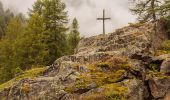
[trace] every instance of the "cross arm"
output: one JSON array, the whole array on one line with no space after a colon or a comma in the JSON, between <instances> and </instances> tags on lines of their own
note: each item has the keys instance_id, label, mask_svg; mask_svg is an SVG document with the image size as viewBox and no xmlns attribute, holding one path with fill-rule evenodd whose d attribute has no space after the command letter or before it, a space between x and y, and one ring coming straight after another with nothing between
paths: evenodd
<instances>
[{"instance_id":1,"label":"cross arm","mask_svg":"<svg viewBox=\"0 0 170 100\"><path fill-rule=\"evenodd\" d=\"M111 18L97 18L97 20L111 20Z\"/></svg>"},{"instance_id":2,"label":"cross arm","mask_svg":"<svg viewBox=\"0 0 170 100\"><path fill-rule=\"evenodd\" d=\"M103 18L97 18L97 20L103 20Z\"/></svg>"},{"instance_id":3,"label":"cross arm","mask_svg":"<svg viewBox=\"0 0 170 100\"><path fill-rule=\"evenodd\" d=\"M111 18L103 18L106 20L111 20Z\"/></svg>"}]
</instances>

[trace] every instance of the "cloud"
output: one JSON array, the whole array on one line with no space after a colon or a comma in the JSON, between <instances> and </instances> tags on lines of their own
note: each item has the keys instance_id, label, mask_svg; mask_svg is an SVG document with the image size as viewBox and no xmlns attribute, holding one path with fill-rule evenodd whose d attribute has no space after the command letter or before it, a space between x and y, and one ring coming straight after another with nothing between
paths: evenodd
<instances>
[{"instance_id":1,"label":"cloud","mask_svg":"<svg viewBox=\"0 0 170 100\"><path fill-rule=\"evenodd\" d=\"M80 28L81 33L87 36L95 35L97 34L101 34L102 32L102 22L96 20L97 17L102 17L102 10L105 9L106 11L106 16L112 18L112 20L110 20L106 21L106 32L112 32L115 30L113 29L119 28L126 25L130 22L134 22L135 20L135 16L133 16L129 10L129 4L128 0L91 0L65 0L66 3L68 7L69 14L71 19L75 16L78 20L81 27Z\"/></svg>"},{"instance_id":2,"label":"cloud","mask_svg":"<svg viewBox=\"0 0 170 100\"><path fill-rule=\"evenodd\" d=\"M9 8L14 11L23 12L21 13L27 14L28 10L28 8L31 8L32 6L32 4L37 0L0 0L4 5L4 6L6 9Z\"/></svg>"},{"instance_id":3,"label":"cloud","mask_svg":"<svg viewBox=\"0 0 170 100\"><path fill-rule=\"evenodd\" d=\"M71 23L72 19L76 17L78 19L80 27L80 29L79 29L82 35L89 36L100 34L102 33L102 23L101 21L97 21L96 18L101 17L102 17L102 10L105 9L106 11L106 15L107 17L111 17L111 20L106 21L106 31L107 33L115 31L114 30L114 29L122 27L126 25L130 22L134 22L135 20L135 16L133 16L129 10L129 0L62 0L66 3L70 21ZM37 0L0 0L1 1L3 2L6 8L9 7L16 8L17 10L26 14L26 13L28 10L28 8L31 8L32 4Z\"/></svg>"}]
</instances>

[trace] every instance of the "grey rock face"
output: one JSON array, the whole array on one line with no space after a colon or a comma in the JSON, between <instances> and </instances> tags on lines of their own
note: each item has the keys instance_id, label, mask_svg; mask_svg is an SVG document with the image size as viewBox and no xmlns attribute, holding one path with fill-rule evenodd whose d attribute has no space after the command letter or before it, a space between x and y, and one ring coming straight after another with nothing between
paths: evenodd
<instances>
[{"instance_id":1,"label":"grey rock face","mask_svg":"<svg viewBox=\"0 0 170 100\"><path fill-rule=\"evenodd\" d=\"M164 60L160 68L160 71L165 74L170 74L170 59L166 59L165 62Z\"/></svg>"},{"instance_id":2,"label":"grey rock face","mask_svg":"<svg viewBox=\"0 0 170 100\"><path fill-rule=\"evenodd\" d=\"M153 25L154 24L148 23L149 24L145 24L139 27L125 27L121 29L116 30L114 33L111 33L104 36L102 35L95 36L88 38L86 38L79 42L78 51L77 53L81 54L85 54L90 53L96 51L115 51L119 51L119 54L124 54L129 55L138 52L152 53L153 52L151 48L152 45L152 47L154 46L155 48L159 46L161 42L167 39L167 36L163 34L163 33L159 26L159 28L156 28L159 30L157 30L159 34L152 37L153 32L154 34ZM151 43L151 39L153 38L154 43Z\"/></svg>"},{"instance_id":3,"label":"grey rock face","mask_svg":"<svg viewBox=\"0 0 170 100\"><path fill-rule=\"evenodd\" d=\"M122 83L124 83L126 87L128 87L129 90L126 95L128 97L125 97L129 100L144 100L148 98L149 97L149 93L146 86L144 86L142 81L140 80L133 79L131 80L127 80Z\"/></svg>"},{"instance_id":4,"label":"grey rock face","mask_svg":"<svg viewBox=\"0 0 170 100\"><path fill-rule=\"evenodd\" d=\"M74 63L70 61L68 61L69 57L67 59L65 58L58 59L54 64L49 67L44 74L44 76L37 77L36 79L24 79L14 84L13 85L13 86L5 90L0 92L0 98L2 98L2 97L8 100L71 100L69 99L69 95L68 93L64 91L65 86L75 81L77 77L79 74L79 72L74 69L72 67ZM28 94L24 92L22 92L22 84L23 84L26 83L30 85L29 90L30 90Z\"/></svg>"},{"instance_id":5,"label":"grey rock face","mask_svg":"<svg viewBox=\"0 0 170 100\"><path fill-rule=\"evenodd\" d=\"M132 26L122 28L117 30L113 33L108 34L104 36L102 35L95 36L83 39L80 42L77 49L76 54L69 56L65 56L58 59L44 72L43 76L40 76L34 79L24 79L17 82L11 87L7 88L0 92L0 98L7 100L83 100L82 98L91 94L95 92L103 92L103 88L99 87L93 82L89 84L87 89L81 90L77 88L77 91L81 91L78 93L69 93L64 89L70 85L75 85L75 81L81 74L90 72L86 65L106 59L117 56L124 56L131 59L130 62L133 66L133 70L129 70L129 72L126 72L125 79L117 83L129 89L125 97L129 100L146 100L149 96L148 90L141 79L135 78L140 76L134 76L134 74L138 75L140 74L142 75L144 71L144 60L148 59L149 55L151 55L153 51L152 46L156 47L160 44L156 42L151 43L151 34L153 31L153 24L147 23L136 28ZM167 92L170 86L169 79L154 79L149 81L149 85L153 96L156 98L167 96L164 98L169 98L169 92ZM163 72L169 70L169 61L165 61L162 65L161 70ZM29 84L29 93L22 92L22 87L24 83ZM155 34L156 39L160 42L165 40L166 35L160 34L158 38ZM140 59L134 58L129 58L136 54L142 54ZM161 33L161 29L158 29L159 33ZM84 93L79 93L83 91ZM100 94L99 97L100 99Z\"/></svg>"},{"instance_id":6,"label":"grey rock face","mask_svg":"<svg viewBox=\"0 0 170 100\"><path fill-rule=\"evenodd\" d=\"M164 99L165 100L170 100L170 89L167 90L169 91L167 91L165 96Z\"/></svg>"},{"instance_id":7,"label":"grey rock face","mask_svg":"<svg viewBox=\"0 0 170 100\"><path fill-rule=\"evenodd\" d=\"M149 85L151 92L151 93L153 96L153 97L157 99L162 98L164 97L170 87L170 79L166 78L155 78L157 77L154 78L149 80Z\"/></svg>"}]
</instances>

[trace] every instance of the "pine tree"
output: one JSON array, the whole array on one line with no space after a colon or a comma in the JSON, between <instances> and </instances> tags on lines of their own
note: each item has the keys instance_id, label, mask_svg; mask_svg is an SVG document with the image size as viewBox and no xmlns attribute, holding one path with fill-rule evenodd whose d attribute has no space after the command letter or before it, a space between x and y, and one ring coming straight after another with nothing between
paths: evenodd
<instances>
[{"instance_id":1,"label":"pine tree","mask_svg":"<svg viewBox=\"0 0 170 100\"><path fill-rule=\"evenodd\" d=\"M68 36L68 43L70 47L70 51L72 55L74 52L74 50L77 46L80 40L80 34L78 30L79 26L78 27L78 22L76 18L75 17L72 23L72 24L69 35Z\"/></svg>"},{"instance_id":2,"label":"pine tree","mask_svg":"<svg viewBox=\"0 0 170 100\"><path fill-rule=\"evenodd\" d=\"M3 8L3 6L1 2L0 3L0 40L4 35L5 37L5 29L7 25L7 23L8 23L10 19L14 17L14 14L8 9L5 11Z\"/></svg>"},{"instance_id":3,"label":"pine tree","mask_svg":"<svg viewBox=\"0 0 170 100\"><path fill-rule=\"evenodd\" d=\"M0 40L4 34L5 21L3 20L5 20L3 14L4 16L4 11L2 3L0 1L0 16L1 14L0 19Z\"/></svg>"},{"instance_id":4,"label":"pine tree","mask_svg":"<svg viewBox=\"0 0 170 100\"><path fill-rule=\"evenodd\" d=\"M0 83L2 83L12 78L13 78L14 74L15 64L14 66L13 51L13 46L11 42L12 41L6 40L1 40L0 45L0 80L1 78Z\"/></svg>"},{"instance_id":5,"label":"pine tree","mask_svg":"<svg viewBox=\"0 0 170 100\"><path fill-rule=\"evenodd\" d=\"M43 0L37 0L32 7L32 9L29 9L29 16L31 16L35 14L36 12L38 15L42 15L43 9L44 11L43 6Z\"/></svg>"},{"instance_id":6,"label":"pine tree","mask_svg":"<svg viewBox=\"0 0 170 100\"><path fill-rule=\"evenodd\" d=\"M10 19L9 23L7 25L6 30L5 28L6 32L5 38L9 40L15 40L16 39L18 35L22 34L24 29L23 30L22 20L23 19L21 19L17 16L15 17Z\"/></svg>"},{"instance_id":7,"label":"pine tree","mask_svg":"<svg viewBox=\"0 0 170 100\"><path fill-rule=\"evenodd\" d=\"M164 1L160 7L160 12L159 12L162 17L165 18L170 16L170 0L164 0Z\"/></svg>"},{"instance_id":8,"label":"pine tree","mask_svg":"<svg viewBox=\"0 0 170 100\"><path fill-rule=\"evenodd\" d=\"M14 48L14 43L21 32L22 32L23 28L21 21L16 17L14 18L12 18L7 25L6 31L7 35L5 35L5 36L0 42L0 77L1 79L0 83L3 82L4 82L12 78L13 78L14 74L14 71L17 66L17 64L16 59L18 59L13 56L15 55ZM19 58L19 55L18 56Z\"/></svg>"},{"instance_id":9,"label":"pine tree","mask_svg":"<svg viewBox=\"0 0 170 100\"><path fill-rule=\"evenodd\" d=\"M66 38L66 34L65 34L68 29L66 26L68 21L67 18L67 13L65 10L65 4L63 3L59 0L37 0L33 6L33 7L32 11L31 9L29 15L28 23L25 23L25 18L20 14L16 16L13 16L9 9L6 11L2 10L3 14L2 15L3 17L0 16L0 33L2 30L3 37L0 41L0 79L1 77L0 83L4 82L14 77L17 68L24 70L29 69L34 65L48 65L52 63L58 58L67 53L68 49L67 41ZM1 4L0 6L0 14L1 12Z\"/></svg>"},{"instance_id":10,"label":"pine tree","mask_svg":"<svg viewBox=\"0 0 170 100\"><path fill-rule=\"evenodd\" d=\"M159 14L158 14L161 3L161 0L134 0L135 5L132 9L131 7L131 11L135 14L138 15L138 20L141 22L149 21L153 21L155 22L159 16Z\"/></svg>"},{"instance_id":11,"label":"pine tree","mask_svg":"<svg viewBox=\"0 0 170 100\"><path fill-rule=\"evenodd\" d=\"M43 21L43 24L45 28L45 33L47 37L46 37L45 41L48 46L49 54L49 55L46 59L49 63L47 64L49 64L53 63L56 59L64 55L67 50L66 49L67 43L66 38L66 34L67 28L65 27L68 21L67 16L67 12L65 10L66 7L64 3L59 0L39 0L33 5L33 9L29 11L31 12L29 14L31 18L35 13L39 14Z\"/></svg>"},{"instance_id":12,"label":"pine tree","mask_svg":"<svg viewBox=\"0 0 170 100\"><path fill-rule=\"evenodd\" d=\"M14 48L16 63L17 61L17 66L21 66L19 67L24 70L27 69L31 68L32 65L46 65L45 57L48 55L48 49L46 43L44 43L46 36L42 33L44 33L44 28L42 18L37 14L35 14L29 19L27 28L26 29L24 33L19 36L16 40L14 44L15 44L15 50Z\"/></svg>"}]
</instances>

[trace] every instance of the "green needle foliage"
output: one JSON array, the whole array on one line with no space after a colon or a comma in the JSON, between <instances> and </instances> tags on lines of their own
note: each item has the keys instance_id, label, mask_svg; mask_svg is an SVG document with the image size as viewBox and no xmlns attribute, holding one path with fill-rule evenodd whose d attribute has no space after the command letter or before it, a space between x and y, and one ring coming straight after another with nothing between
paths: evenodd
<instances>
[{"instance_id":1,"label":"green needle foliage","mask_svg":"<svg viewBox=\"0 0 170 100\"><path fill-rule=\"evenodd\" d=\"M76 18L74 18L74 19L71 26L70 31L70 33L68 35L68 41L70 48L70 53L73 54L74 52L74 50L77 46L80 40L80 34L78 30L79 27L78 22Z\"/></svg>"},{"instance_id":2,"label":"green needle foliage","mask_svg":"<svg viewBox=\"0 0 170 100\"><path fill-rule=\"evenodd\" d=\"M0 2L0 14L4 15L5 16L0 16L0 80L1 78L0 83L6 82L22 72L23 74L23 72L32 68L32 66L44 66L52 64L56 59L64 55L68 54L72 54L78 43L80 39L80 34L78 31L78 23L76 19L73 22L70 34L67 36L67 32L68 28L66 27L68 22L67 16L68 17L65 4L59 0L37 0L34 4L32 9L30 10L29 11L29 17L28 19L24 18L22 14L13 14L10 10L4 11L3 8L2 4Z\"/></svg>"},{"instance_id":3,"label":"green needle foliage","mask_svg":"<svg viewBox=\"0 0 170 100\"><path fill-rule=\"evenodd\" d=\"M138 16L138 20L141 22L152 21L156 21L159 16L159 12L158 14L160 7L161 3L162 5L161 1L163 0L133 0L134 5L135 6L130 9L132 12L133 13Z\"/></svg>"},{"instance_id":4,"label":"green needle foliage","mask_svg":"<svg viewBox=\"0 0 170 100\"><path fill-rule=\"evenodd\" d=\"M31 12L29 13L30 17L34 16L36 14L38 14L42 20L43 25L44 29L45 32L42 34L46 35L45 39L44 40L45 44L47 44L49 53L49 56L46 57L46 61L48 65L49 64L53 63L56 58L58 58L66 54L67 48L66 34L65 34L67 30L66 25L68 22L67 15L67 11L65 9L66 7L64 3L59 0L39 0L33 5L33 9L29 11Z\"/></svg>"},{"instance_id":5,"label":"green needle foliage","mask_svg":"<svg viewBox=\"0 0 170 100\"><path fill-rule=\"evenodd\" d=\"M14 73L14 69L15 69L17 63L14 54L15 56L14 48L14 44L18 36L18 35L22 33L23 29L21 21L18 17L14 17L16 18L12 18L9 22L6 29L4 30L6 30L6 34L2 40L0 42L0 78L1 78L0 82L3 82L13 77Z\"/></svg>"},{"instance_id":6,"label":"green needle foliage","mask_svg":"<svg viewBox=\"0 0 170 100\"><path fill-rule=\"evenodd\" d=\"M2 3L0 1L0 40L4 35L5 37L5 29L7 25L7 24L9 21L14 15L8 8L8 10L4 10L3 7Z\"/></svg>"}]
</instances>

